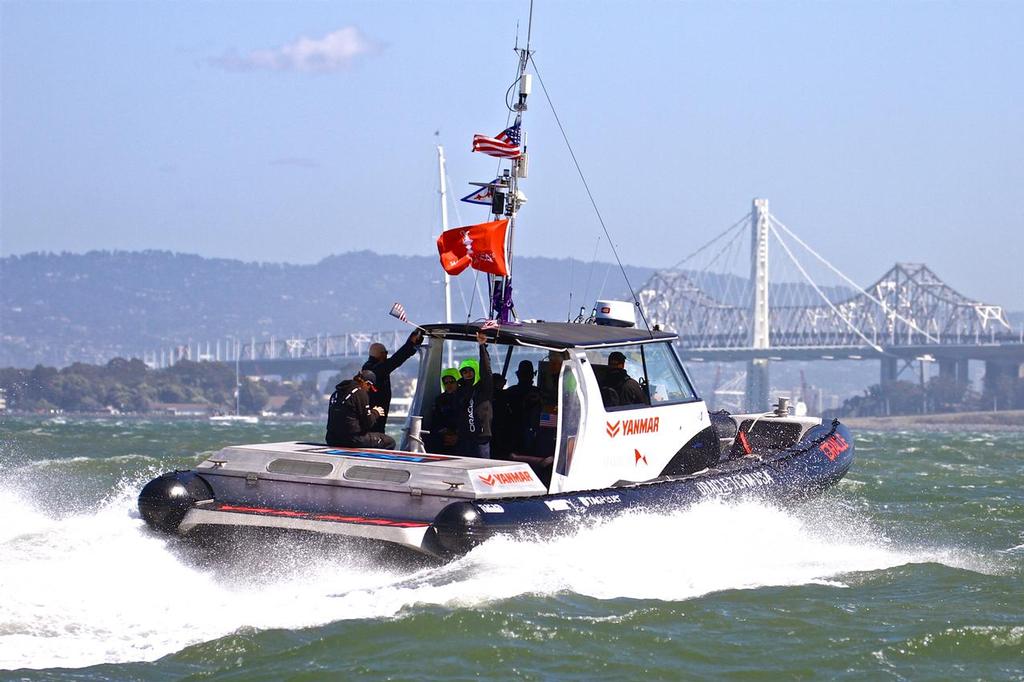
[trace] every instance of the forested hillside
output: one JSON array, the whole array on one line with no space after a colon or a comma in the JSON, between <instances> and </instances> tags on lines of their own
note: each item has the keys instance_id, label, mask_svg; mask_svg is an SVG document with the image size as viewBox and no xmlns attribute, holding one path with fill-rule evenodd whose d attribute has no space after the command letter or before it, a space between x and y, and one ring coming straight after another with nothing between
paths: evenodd
<instances>
[{"instance_id":1,"label":"forested hillside","mask_svg":"<svg viewBox=\"0 0 1024 682\"><path fill-rule=\"evenodd\" d=\"M102 363L116 356L133 357L141 352L191 341L213 340L231 335L279 338L394 328L400 324L386 313L394 301L401 300L414 321L437 321L443 317L443 273L436 258L392 256L361 252L330 256L313 265L254 263L156 251L136 252L91 252L84 254L31 254L0 258L0 366L29 367L39 363L61 367L76 361ZM516 300L520 313L529 318L565 319L569 311L570 280L575 283L573 306L591 305L599 293L611 297L629 295L617 266L556 259L520 257L516 261ZM473 270L453 279L453 310L464 315L463 298L473 299ZM626 269L635 287L643 283L653 270L631 267ZM483 317L478 297L472 307L472 318Z\"/></svg>"}]
</instances>

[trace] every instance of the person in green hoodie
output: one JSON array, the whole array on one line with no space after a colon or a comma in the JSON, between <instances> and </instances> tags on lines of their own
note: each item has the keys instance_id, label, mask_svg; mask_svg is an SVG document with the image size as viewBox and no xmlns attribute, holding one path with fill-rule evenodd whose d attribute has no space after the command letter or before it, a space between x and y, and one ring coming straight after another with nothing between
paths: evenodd
<instances>
[{"instance_id":1,"label":"person in green hoodie","mask_svg":"<svg viewBox=\"0 0 1024 682\"><path fill-rule=\"evenodd\" d=\"M456 394L456 400L458 407L458 442L456 451L459 456L490 458L490 447L493 412L492 404L493 396L493 380L486 336L483 332L477 332L476 339L479 345L480 357L479 361L468 359L463 361L459 366L460 378Z\"/></svg>"}]
</instances>

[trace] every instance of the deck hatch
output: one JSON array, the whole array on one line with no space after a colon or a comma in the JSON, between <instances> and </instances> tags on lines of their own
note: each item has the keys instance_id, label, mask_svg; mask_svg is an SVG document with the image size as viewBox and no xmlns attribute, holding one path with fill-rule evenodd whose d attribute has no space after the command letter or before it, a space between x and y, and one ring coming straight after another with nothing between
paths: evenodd
<instances>
[{"instance_id":1,"label":"deck hatch","mask_svg":"<svg viewBox=\"0 0 1024 682\"><path fill-rule=\"evenodd\" d=\"M333 470L333 464L325 462L281 458L271 461L267 466L267 471L271 473L297 475L315 477L325 477L331 474Z\"/></svg>"},{"instance_id":2,"label":"deck hatch","mask_svg":"<svg viewBox=\"0 0 1024 682\"><path fill-rule=\"evenodd\" d=\"M344 478L351 480L370 481L378 481L396 483L405 483L410 479L411 475L409 471L400 469L359 465L354 465L345 470L344 474Z\"/></svg>"}]
</instances>

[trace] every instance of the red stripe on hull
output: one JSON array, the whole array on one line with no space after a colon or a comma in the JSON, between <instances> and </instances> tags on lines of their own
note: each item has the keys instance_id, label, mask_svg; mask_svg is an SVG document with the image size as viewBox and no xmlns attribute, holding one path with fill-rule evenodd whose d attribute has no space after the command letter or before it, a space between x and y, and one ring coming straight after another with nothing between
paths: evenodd
<instances>
[{"instance_id":1,"label":"red stripe on hull","mask_svg":"<svg viewBox=\"0 0 1024 682\"><path fill-rule=\"evenodd\" d=\"M257 507L221 504L214 509L218 511L231 512L282 517L370 525L405 528L427 527L429 523L376 518L330 514L321 514L292 510Z\"/></svg>"}]
</instances>

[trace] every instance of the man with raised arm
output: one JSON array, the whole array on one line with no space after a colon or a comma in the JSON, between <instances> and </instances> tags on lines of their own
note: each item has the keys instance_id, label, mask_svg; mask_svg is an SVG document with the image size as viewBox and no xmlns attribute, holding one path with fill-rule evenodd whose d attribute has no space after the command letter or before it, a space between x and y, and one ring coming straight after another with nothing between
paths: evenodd
<instances>
[{"instance_id":1,"label":"man with raised arm","mask_svg":"<svg viewBox=\"0 0 1024 682\"><path fill-rule=\"evenodd\" d=\"M416 352L416 348L423 340L424 336L422 331L416 329L409 336L407 340L394 355L389 357L387 348L382 343L372 343L369 348L369 357L361 369L373 372L376 377L376 392L370 393L370 406L383 408L383 417L375 423L372 430L380 433L384 433L392 397L390 374L397 369Z\"/></svg>"}]
</instances>

